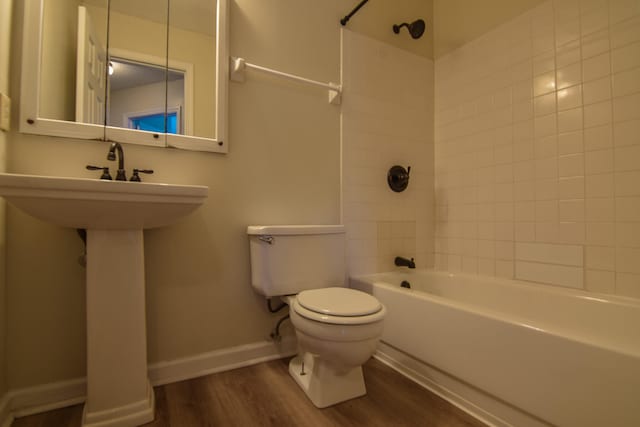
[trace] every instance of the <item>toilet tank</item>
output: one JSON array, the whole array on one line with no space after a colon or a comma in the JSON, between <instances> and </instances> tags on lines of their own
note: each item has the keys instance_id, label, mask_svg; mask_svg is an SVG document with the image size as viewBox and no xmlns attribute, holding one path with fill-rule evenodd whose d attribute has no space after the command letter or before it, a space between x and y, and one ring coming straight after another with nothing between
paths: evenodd
<instances>
[{"instance_id":1,"label":"toilet tank","mask_svg":"<svg viewBox=\"0 0 640 427\"><path fill-rule=\"evenodd\" d=\"M343 225L293 225L289 226L249 226L246 231L249 236L252 279L252 285L257 292L267 297L296 294L304 290L328 287L342 287L346 284L345 251L345 233Z\"/></svg>"}]
</instances>

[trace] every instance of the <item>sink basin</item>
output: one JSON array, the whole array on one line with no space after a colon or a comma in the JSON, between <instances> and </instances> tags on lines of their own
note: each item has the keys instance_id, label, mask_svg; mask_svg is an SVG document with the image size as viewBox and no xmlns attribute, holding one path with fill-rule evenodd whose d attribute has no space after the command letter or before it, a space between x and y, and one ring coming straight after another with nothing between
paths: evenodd
<instances>
[{"instance_id":1,"label":"sink basin","mask_svg":"<svg viewBox=\"0 0 640 427\"><path fill-rule=\"evenodd\" d=\"M78 178L56 177L0 173L0 194L9 202L30 215L59 226L92 229L145 229L169 225L198 208L208 196L208 187L204 186L160 184Z\"/></svg>"},{"instance_id":2,"label":"sink basin","mask_svg":"<svg viewBox=\"0 0 640 427\"><path fill-rule=\"evenodd\" d=\"M154 394L147 375L144 254L143 229L169 225L198 208L208 196L208 187L53 177L0 173L0 196L26 213L58 226L86 229L87 390L82 422L82 427L120 427L126 425L141 425L154 420Z\"/></svg>"}]
</instances>

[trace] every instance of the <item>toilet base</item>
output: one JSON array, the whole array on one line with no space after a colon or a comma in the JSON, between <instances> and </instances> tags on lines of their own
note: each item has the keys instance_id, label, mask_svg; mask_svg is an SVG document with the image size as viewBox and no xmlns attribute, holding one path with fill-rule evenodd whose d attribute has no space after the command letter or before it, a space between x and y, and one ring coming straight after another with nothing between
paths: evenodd
<instances>
[{"instance_id":1,"label":"toilet base","mask_svg":"<svg viewBox=\"0 0 640 427\"><path fill-rule=\"evenodd\" d=\"M289 373L295 380L315 406L319 408L323 408L348 400L365 395L366 390L361 366L356 367L344 374L338 374L320 359L308 353L303 356L298 355L291 360L289 364ZM303 359L304 361L304 375L303 373Z\"/></svg>"}]
</instances>

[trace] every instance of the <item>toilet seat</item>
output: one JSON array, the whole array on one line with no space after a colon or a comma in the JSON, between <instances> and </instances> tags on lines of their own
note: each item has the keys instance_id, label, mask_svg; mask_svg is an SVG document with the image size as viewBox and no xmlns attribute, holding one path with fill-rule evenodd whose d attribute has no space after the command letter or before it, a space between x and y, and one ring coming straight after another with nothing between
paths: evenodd
<instances>
[{"instance_id":1,"label":"toilet seat","mask_svg":"<svg viewBox=\"0 0 640 427\"><path fill-rule=\"evenodd\" d=\"M302 317L319 322L340 325L361 325L380 321L385 317L386 309L375 297L363 292L348 288L333 287L309 290L299 293L293 302L292 308Z\"/></svg>"}]
</instances>

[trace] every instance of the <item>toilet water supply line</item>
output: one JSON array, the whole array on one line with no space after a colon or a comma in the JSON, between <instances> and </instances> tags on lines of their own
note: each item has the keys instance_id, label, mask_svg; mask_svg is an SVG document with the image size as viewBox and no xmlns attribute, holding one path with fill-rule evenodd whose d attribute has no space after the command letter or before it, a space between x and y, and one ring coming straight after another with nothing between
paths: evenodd
<instances>
[{"instance_id":1,"label":"toilet water supply line","mask_svg":"<svg viewBox=\"0 0 640 427\"><path fill-rule=\"evenodd\" d=\"M280 319L277 323L274 329L271 333L270 336L273 340L277 342L281 341L282 337L279 331L280 327L285 320L289 319L289 313L287 315ZM276 313L288 305L281 301L279 306L272 308L272 299L268 297L267 301L267 305L268 309L271 313Z\"/></svg>"}]
</instances>

